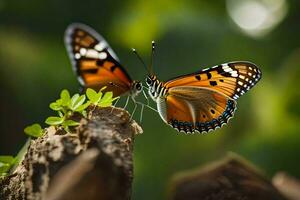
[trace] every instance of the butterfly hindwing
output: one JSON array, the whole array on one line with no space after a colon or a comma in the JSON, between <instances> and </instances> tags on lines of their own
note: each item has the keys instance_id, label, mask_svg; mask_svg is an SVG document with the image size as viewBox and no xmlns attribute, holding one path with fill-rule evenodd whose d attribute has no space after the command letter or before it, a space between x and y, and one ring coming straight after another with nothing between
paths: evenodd
<instances>
[{"instance_id":1,"label":"butterfly hindwing","mask_svg":"<svg viewBox=\"0 0 300 200\"><path fill-rule=\"evenodd\" d=\"M199 72L194 73L178 77L169 81L164 84L168 88L180 86L190 86L201 87L216 91L234 99L238 98L251 88L260 80L261 76L261 72L255 64L248 62L230 62L199 71Z\"/></svg>"},{"instance_id":2,"label":"butterfly hindwing","mask_svg":"<svg viewBox=\"0 0 300 200\"><path fill-rule=\"evenodd\" d=\"M103 37L91 28L83 24L71 24L67 29L65 35L65 42L70 58L72 62L73 68L77 75L78 79L82 86L86 88L90 87L91 88L98 90L106 85L108 90L114 91L114 95L121 95L129 91L131 86L132 80L123 67L120 65L119 60L116 55L108 44Z\"/></svg>"},{"instance_id":3,"label":"butterfly hindwing","mask_svg":"<svg viewBox=\"0 0 300 200\"><path fill-rule=\"evenodd\" d=\"M236 106L236 102L222 94L219 93L212 90L207 90L199 87L183 86L176 87L169 88L168 95L164 101L159 102L159 108L165 108L160 110L160 112L164 112L162 116L166 122L179 131L183 131L187 133L196 131L201 132L208 132L209 130L213 130L222 126L222 125L227 123L229 119L233 116Z\"/></svg>"}]
</instances>

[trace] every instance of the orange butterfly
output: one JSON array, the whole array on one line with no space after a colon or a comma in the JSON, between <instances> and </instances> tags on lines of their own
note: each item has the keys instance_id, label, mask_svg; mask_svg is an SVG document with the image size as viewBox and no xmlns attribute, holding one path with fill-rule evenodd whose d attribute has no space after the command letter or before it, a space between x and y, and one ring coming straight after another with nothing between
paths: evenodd
<instances>
[{"instance_id":1,"label":"orange butterfly","mask_svg":"<svg viewBox=\"0 0 300 200\"><path fill-rule=\"evenodd\" d=\"M80 84L85 88L91 88L98 90L105 86L107 91L113 91L114 96L128 95L125 108L127 104L130 96L136 105L135 97L142 91L143 87L141 82L132 80L126 71L121 65L118 58L104 38L91 28L84 24L74 23L67 28L65 34L65 44L71 60L74 72L76 72Z\"/></svg>"},{"instance_id":2,"label":"orange butterfly","mask_svg":"<svg viewBox=\"0 0 300 200\"><path fill-rule=\"evenodd\" d=\"M181 76L170 80L164 83L158 80L156 76L150 74L146 79L146 84L149 86L148 91L152 99L156 102L158 111L161 118L168 124L179 131L182 131L186 133L200 132L201 133L216 129L227 123L228 121L233 115L236 108L236 100L258 82L261 77L261 72L254 63L240 61L242 62L232 62L212 67L213 68L204 69L194 73Z\"/></svg>"}]
</instances>

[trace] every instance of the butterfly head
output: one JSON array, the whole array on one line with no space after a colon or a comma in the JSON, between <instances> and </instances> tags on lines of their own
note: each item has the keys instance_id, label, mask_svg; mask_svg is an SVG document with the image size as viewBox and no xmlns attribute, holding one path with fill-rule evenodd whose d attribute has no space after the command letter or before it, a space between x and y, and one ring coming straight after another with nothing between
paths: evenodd
<instances>
[{"instance_id":1,"label":"butterfly head","mask_svg":"<svg viewBox=\"0 0 300 200\"><path fill-rule=\"evenodd\" d=\"M132 95L137 96L141 91L142 93L143 87L143 86L141 82L139 81L133 81L132 85L131 86L131 91Z\"/></svg>"}]
</instances>

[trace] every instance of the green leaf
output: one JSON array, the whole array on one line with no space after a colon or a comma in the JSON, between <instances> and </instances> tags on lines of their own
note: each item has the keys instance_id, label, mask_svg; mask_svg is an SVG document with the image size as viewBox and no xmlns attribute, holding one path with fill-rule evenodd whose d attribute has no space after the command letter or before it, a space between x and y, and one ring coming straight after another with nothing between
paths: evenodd
<instances>
[{"instance_id":1,"label":"green leaf","mask_svg":"<svg viewBox=\"0 0 300 200\"><path fill-rule=\"evenodd\" d=\"M15 160L13 156L0 156L0 173L1 175L9 171L12 165L14 164Z\"/></svg>"},{"instance_id":2,"label":"green leaf","mask_svg":"<svg viewBox=\"0 0 300 200\"><path fill-rule=\"evenodd\" d=\"M64 108L62 106L55 102L51 103L49 106L52 110L57 111L61 110Z\"/></svg>"},{"instance_id":3,"label":"green leaf","mask_svg":"<svg viewBox=\"0 0 300 200\"><path fill-rule=\"evenodd\" d=\"M63 126L77 126L81 123L71 120L67 120L63 122Z\"/></svg>"},{"instance_id":4,"label":"green leaf","mask_svg":"<svg viewBox=\"0 0 300 200\"><path fill-rule=\"evenodd\" d=\"M75 111L79 106L83 105L84 101L85 103L86 96L85 95L81 95L74 104L73 107L73 109L71 110Z\"/></svg>"},{"instance_id":5,"label":"green leaf","mask_svg":"<svg viewBox=\"0 0 300 200\"><path fill-rule=\"evenodd\" d=\"M112 106L112 102L101 102L97 105L100 107L107 107Z\"/></svg>"},{"instance_id":6,"label":"green leaf","mask_svg":"<svg viewBox=\"0 0 300 200\"><path fill-rule=\"evenodd\" d=\"M15 160L13 156L9 156L5 155L6 156L0 156L0 163L5 164L13 164Z\"/></svg>"},{"instance_id":7,"label":"green leaf","mask_svg":"<svg viewBox=\"0 0 300 200\"><path fill-rule=\"evenodd\" d=\"M86 109L91 103L91 101L90 101L86 102L86 103L79 106L75 111L80 112Z\"/></svg>"},{"instance_id":8,"label":"green leaf","mask_svg":"<svg viewBox=\"0 0 300 200\"><path fill-rule=\"evenodd\" d=\"M75 105L77 101L80 96L79 94L74 94L71 99L68 106L72 111L74 107L74 105Z\"/></svg>"},{"instance_id":9,"label":"green leaf","mask_svg":"<svg viewBox=\"0 0 300 200\"><path fill-rule=\"evenodd\" d=\"M35 137L39 137L43 135L43 131L42 127L38 124L37 123L26 127L24 130L25 133L30 136Z\"/></svg>"},{"instance_id":10,"label":"green leaf","mask_svg":"<svg viewBox=\"0 0 300 200\"><path fill-rule=\"evenodd\" d=\"M94 90L90 88L89 87L86 91L86 95L90 101L91 100L97 95L97 92Z\"/></svg>"},{"instance_id":11,"label":"green leaf","mask_svg":"<svg viewBox=\"0 0 300 200\"><path fill-rule=\"evenodd\" d=\"M2 174L8 172L10 170L11 166L10 164L2 163L0 163L0 174Z\"/></svg>"},{"instance_id":12,"label":"green leaf","mask_svg":"<svg viewBox=\"0 0 300 200\"><path fill-rule=\"evenodd\" d=\"M112 101L113 93L111 92L106 92L103 97L100 101L98 105L98 106L103 107L107 107L112 105Z\"/></svg>"},{"instance_id":13,"label":"green leaf","mask_svg":"<svg viewBox=\"0 0 300 200\"><path fill-rule=\"evenodd\" d=\"M86 92L86 94L88 98L93 104L97 104L100 100L102 96L102 94L101 89L97 94L97 92L90 88L88 88Z\"/></svg>"},{"instance_id":14,"label":"green leaf","mask_svg":"<svg viewBox=\"0 0 300 200\"><path fill-rule=\"evenodd\" d=\"M62 99L62 104L63 106L67 106L69 104L70 100L70 95L68 91L69 90L64 89L64 91L63 89L60 95L61 101Z\"/></svg>"},{"instance_id":15,"label":"green leaf","mask_svg":"<svg viewBox=\"0 0 300 200\"><path fill-rule=\"evenodd\" d=\"M45 122L46 124L51 125L59 125L63 123L64 119L65 118L57 117L48 117Z\"/></svg>"}]
</instances>

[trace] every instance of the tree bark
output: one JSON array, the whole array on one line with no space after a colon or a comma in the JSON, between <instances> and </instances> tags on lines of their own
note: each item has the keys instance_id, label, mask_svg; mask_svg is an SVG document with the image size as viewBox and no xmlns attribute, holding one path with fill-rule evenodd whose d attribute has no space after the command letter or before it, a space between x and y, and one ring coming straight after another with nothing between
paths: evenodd
<instances>
[{"instance_id":1,"label":"tree bark","mask_svg":"<svg viewBox=\"0 0 300 200\"><path fill-rule=\"evenodd\" d=\"M265 178L259 170L247 161L236 155L231 154L224 159L207 165L198 169L186 172L176 174L170 182L169 199L176 200L254 200L287 200L278 191L267 178Z\"/></svg>"},{"instance_id":2,"label":"tree bark","mask_svg":"<svg viewBox=\"0 0 300 200\"><path fill-rule=\"evenodd\" d=\"M80 125L71 133L67 133L63 130L52 127L47 128L45 133L42 137L32 140L29 146L28 151L23 160L12 174L0 180L0 199L16 199L21 200L25 199L32 200L40 199L53 200L71 200L87 199L91 200L130 199L131 193L131 187L133 176L133 148L134 136L143 132L137 123L130 119L129 113L121 109L111 108L107 108L95 109L89 119L83 118L80 119Z\"/></svg>"}]
</instances>

